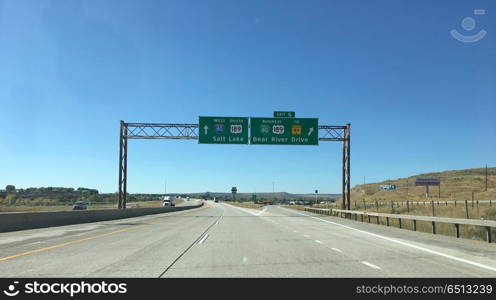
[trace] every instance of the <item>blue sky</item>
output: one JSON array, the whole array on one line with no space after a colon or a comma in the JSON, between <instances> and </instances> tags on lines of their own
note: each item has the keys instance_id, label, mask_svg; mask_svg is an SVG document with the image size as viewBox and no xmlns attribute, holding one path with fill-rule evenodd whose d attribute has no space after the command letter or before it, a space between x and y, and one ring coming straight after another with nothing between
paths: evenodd
<instances>
[{"instance_id":1,"label":"blue sky","mask_svg":"<svg viewBox=\"0 0 496 300\"><path fill-rule=\"evenodd\" d=\"M10 183L22 188L45 186L90 187L105 192L116 192L117 186L119 120L134 122L196 123L199 115L226 116L271 116L274 110L296 111L296 117L319 117L320 124L333 125L352 123L351 166L353 184L396 178L426 172L496 165L496 5L494 1L215 1L48 1L0 0L0 189ZM275 191L340 193L341 143L328 142L313 146L198 145L196 141L130 140L128 163L128 192L162 193L165 181L170 192L229 191L231 186L237 186L239 192L270 191L275 181ZM450 36L452 28L468 35L484 29L488 34L477 43L463 43ZM460 24L464 17L473 17L477 24L471 32L465 31ZM486 15L474 15L474 9L486 9Z\"/></svg>"}]
</instances>

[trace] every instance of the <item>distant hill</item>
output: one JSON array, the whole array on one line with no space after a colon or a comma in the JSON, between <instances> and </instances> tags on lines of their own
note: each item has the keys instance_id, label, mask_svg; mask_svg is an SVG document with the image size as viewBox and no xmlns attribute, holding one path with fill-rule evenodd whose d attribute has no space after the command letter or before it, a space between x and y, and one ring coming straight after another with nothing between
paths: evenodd
<instances>
[{"instance_id":1,"label":"distant hill","mask_svg":"<svg viewBox=\"0 0 496 300\"><path fill-rule=\"evenodd\" d=\"M407 200L426 200L425 187L421 186L416 187L415 182L416 178L423 177L436 177L440 178L441 199L446 200L466 200L471 199L474 190L474 198L482 200L496 199L496 168L487 168L488 176L488 189L485 193L485 175L486 169L482 168L455 170L420 174L404 178L389 180L373 183L363 184L354 186L351 192L352 201L356 200L361 201L364 199L368 201L382 200L388 201ZM438 186L431 186L429 190L430 197L438 199ZM396 185L396 190L384 191L379 189L379 185L389 185Z\"/></svg>"},{"instance_id":2,"label":"distant hill","mask_svg":"<svg viewBox=\"0 0 496 300\"><path fill-rule=\"evenodd\" d=\"M294 194L285 192L267 193L256 193L257 199L264 199L289 200L308 199L312 200L315 199L315 194ZM170 194L166 194L173 196L187 195L194 198L203 198L208 193L210 197L215 197L221 199L228 199L232 198L232 193L210 192L205 192L201 193L192 193ZM342 195L338 194L318 194L318 200L330 200L339 198ZM236 196L237 199L251 199L254 193L237 193Z\"/></svg>"}]
</instances>

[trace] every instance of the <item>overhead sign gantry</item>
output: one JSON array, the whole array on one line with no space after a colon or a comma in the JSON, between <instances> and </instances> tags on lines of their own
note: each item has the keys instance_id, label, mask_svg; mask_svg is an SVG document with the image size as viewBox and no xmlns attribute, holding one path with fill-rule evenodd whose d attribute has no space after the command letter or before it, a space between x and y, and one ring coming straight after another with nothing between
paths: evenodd
<instances>
[{"instance_id":1,"label":"overhead sign gantry","mask_svg":"<svg viewBox=\"0 0 496 300\"><path fill-rule=\"evenodd\" d=\"M198 140L199 144L241 144L264 145L316 145L323 141L342 141L342 209L350 209L350 123L342 126L324 125L318 125L318 118L295 118L295 112L274 112L274 118L222 117L206 117L200 116L198 124L150 123L128 123L120 121L119 181L119 194L118 209L126 209L127 187L127 151L128 139L181 139Z\"/></svg>"}]
</instances>

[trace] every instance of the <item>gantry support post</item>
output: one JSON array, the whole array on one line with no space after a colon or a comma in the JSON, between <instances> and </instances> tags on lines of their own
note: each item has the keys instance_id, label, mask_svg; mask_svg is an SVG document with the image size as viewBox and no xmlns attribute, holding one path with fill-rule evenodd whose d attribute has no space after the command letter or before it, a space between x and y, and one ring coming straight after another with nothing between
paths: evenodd
<instances>
[{"instance_id":1,"label":"gantry support post","mask_svg":"<svg viewBox=\"0 0 496 300\"><path fill-rule=\"evenodd\" d=\"M119 192L118 207L120 209L126 209L127 187L127 145L128 141L127 136L127 124L120 120L120 139L119 162L119 189L118 194Z\"/></svg>"},{"instance_id":2,"label":"gantry support post","mask_svg":"<svg viewBox=\"0 0 496 300\"><path fill-rule=\"evenodd\" d=\"M342 209L350 210L351 206L350 187L350 133L351 125L349 122L344 129L343 135L342 146Z\"/></svg>"}]
</instances>

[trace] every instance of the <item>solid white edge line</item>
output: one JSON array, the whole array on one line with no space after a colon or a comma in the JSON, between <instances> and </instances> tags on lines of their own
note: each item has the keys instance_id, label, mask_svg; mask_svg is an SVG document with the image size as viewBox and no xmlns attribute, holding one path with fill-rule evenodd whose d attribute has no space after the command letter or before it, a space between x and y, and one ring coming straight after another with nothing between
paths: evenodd
<instances>
[{"instance_id":1,"label":"solid white edge line","mask_svg":"<svg viewBox=\"0 0 496 300\"><path fill-rule=\"evenodd\" d=\"M202 244L208 237L210 235L206 234L202 237L202 238L198 243L198 244Z\"/></svg>"},{"instance_id":2,"label":"solid white edge line","mask_svg":"<svg viewBox=\"0 0 496 300\"><path fill-rule=\"evenodd\" d=\"M450 259L468 264L496 272L496 268L479 263L468 260L443 253L433 250L419 246L418 246L401 241L391 238L377 234L358 229L337 223L326 220L316 217L300 213L295 211L295 213L312 218L328 223L339 226L359 232L363 233L379 238L396 243L419 250L423 251Z\"/></svg>"},{"instance_id":3,"label":"solid white edge line","mask_svg":"<svg viewBox=\"0 0 496 300\"><path fill-rule=\"evenodd\" d=\"M381 268L373 264L366 261L362 261L361 263L369 267L380 270Z\"/></svg>"},{"instance_id":4,"label":"solid white edge line","mask_svg":"<svg viewBox=\"0 0 496 300\"><path fill-rule=\"evenodd\" d=\"M257 214L259 215L263 214L267 209L269 207L265 206L265 208L260 212Z\"/></svg>"}]
</instances>

